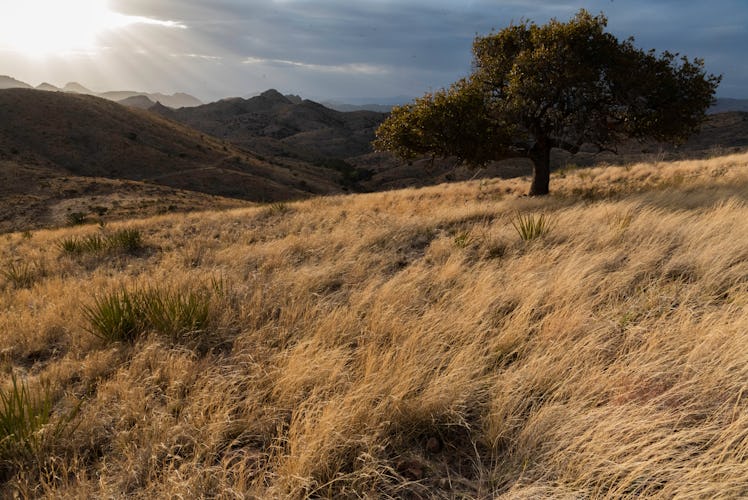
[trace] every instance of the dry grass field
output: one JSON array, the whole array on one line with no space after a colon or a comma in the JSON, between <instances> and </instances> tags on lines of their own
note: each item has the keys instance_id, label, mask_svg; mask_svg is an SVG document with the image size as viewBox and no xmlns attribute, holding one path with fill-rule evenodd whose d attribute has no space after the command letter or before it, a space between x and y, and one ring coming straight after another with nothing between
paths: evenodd
<instances>
[{"instance_id":1,"label":"dry grass field","mask_svg":"<svg viewBox=\"0 0 748 500\"><path fill-rule=\"evenodd\" d=\"M565 170L553 175L550 197L526 199L527 179L487 180L374 194L330 197L221 212L166 215L142 220L0 235L0 359L3 367L0 412L0 496L28 498L597 498L601 497L736 498L748 493L748 154L695 161Z\"/></svg>"}]
</instances>

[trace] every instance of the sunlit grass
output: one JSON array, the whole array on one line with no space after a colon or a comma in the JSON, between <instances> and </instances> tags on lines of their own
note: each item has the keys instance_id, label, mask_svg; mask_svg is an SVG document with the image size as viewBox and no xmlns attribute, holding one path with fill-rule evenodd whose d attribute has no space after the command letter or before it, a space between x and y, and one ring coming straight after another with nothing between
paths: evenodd
<instances>
[{"instance_id":1,"label":"sunlit grass","mask_svg":"<svg viewBox=\"0 0 748 500\"><path fill-rule=\"evenodd\" d=\"M84 400L70 425L77 428L46 449L44 466L10 468L5 488L21 497L74 498L619 498L741 498L748 484L748 401L743 396L748 388L748 251L740 235L748 234L748 154L703 161L570 170L552 179L549 198L523 198L528 180L489 180L373 194L321 198L293 203L283 212L266 206L232 211L166 216L127 223L148 246L122 258L106 249L92 253L96 266L55 247L56 242L88 234L86 227L8 235L0 241L0 262L39 262L48 272L30 288L0 287L0 360L4 373L30 374L30 380L48 380L55 389L55 417L74 401ZM518 213L536 238L523 239ZM125 226L112 223L97 235L114 234Z\"/></svg>"}]
</instances>

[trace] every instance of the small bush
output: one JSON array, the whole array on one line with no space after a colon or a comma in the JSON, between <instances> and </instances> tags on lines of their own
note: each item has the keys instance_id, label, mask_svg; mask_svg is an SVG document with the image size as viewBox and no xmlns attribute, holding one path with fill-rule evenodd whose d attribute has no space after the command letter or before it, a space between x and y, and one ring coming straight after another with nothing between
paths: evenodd
<instances>
[{"instance_id":1,"label":"small bush","mask_svg":"<svg viewBox=\"0 0 748 500\"><path fill-rule=\"evenodd\" d=\"M40 429L49 423L52 407L52 399L48 389L38 393L30 391L26 383L19 382L13 373L12 378L12 387L8 390L0 391L0 460L7 461L35 455L40 449L41 442Z\"/></svg>"},{"instance_id":2,"label":"small bush","mask_svg":"<svg viewBox=\"0 0 748 500\"><path fill-rule=\"evenodd\" d=\"M282 202L273 202L268 208L269 213L274 214L282 214L290 211L290 207L286 203Z\"/></svg>"},{"instance_id":3,"label":"small bush","mask_svg":"<svg viewBox=\"0 0 748 500\"><path fill-rule=\"evenodd\" d=\"M87 329L90 333L108 342L134 342L143 332L143 322L138 305L138 298L132 296L125 288L105 295L95 297L93 304L83 307L83 314L89 325Z\"/></svg>"},{"instance_id":4,"label":"small bush","mask_svg":"<svg viewBox=\"0 0 748 500\"><path fill-rule=\"evenodd\" d=\"M119 250L128 253L133 253L139 250L143 247L142 237L140 231L136 229L121 229L106 238L107 247L114 250Z\"/></svg>"},{"instance_id":5,"label":"small bush","mask_svg":"<svg viewBox=\"0 0 748 500\"><path fill-rule=\"evenodd\" d=\"M68 224L72 226L81 225L86 222L86 214L82 212L72 212L66 215L66 220Z\"/></svg>"},{"instance_id":6,"label":"small bush","mask_svg":"<svg viewBox=\"0 0 748 500\"><path fill-rule=\"evenodd\" d=\"M129 292L123 289L95 297L92 304L83 308L83 315L88 324L86 330L107 342L123 342L132 343L149 331L166 336L173 340L179 340L186 335L199 331L207 325L211 316L211 292L206 288L195 290L187 290L167 288L151 288Z\"/></svg>"},{"instance_id":7,"label":"small bush","mask_svg":"<svg viewBox=\"0 0 748 500\"><path fill-rule=\"evenodd\" d=\"M461 232L454 237L454 245L459 248L465 248L470 245L471 241L472 241L471 236L468 232Z\"/></svg>"},{"instance_id":8,"label":"small bush","mask_svg":"<svg viewBox=\"0 0 748 500\"><path fill-rule=\"evenodd\" d=\"M0 272L7 282L11 284L16 288L30 288L37 279L38 269L35 268L27 263L19 263L11 262L3 269Z\"/></svg>"},{"instance_id":9,"label":"small bush","mask_svg":"<svg viewBox=\"0 0 748 500\"><path fill-rule=\"evenodd\" d=\"M93 234L83 237L72 237L64 238L56 243L58 248L65 253L72 254L95 253L103 251L106 247L106 243L103 237L97 234Z\"/></svg>"},{"instance_id":10,"label":"small bush","mask_svg":"<svg viewBox=\"0 0 748 500\"><path fill-rule=\"evenodd\" d=\"M142 237L140 231L136 229L122 229L111 234L103 235L96 233L82 237L69 237L58 241L57 246L64 253L77 255L87 253L95 254L107 251L115 252L134 253L143 247Z\"/></svg>"},{"instance_id":11,"label":"small bush","mask_svg":"<svg viewBox=\"0 0 748 500\"><path fill-rule=\"evenodd\" d=\"M108 243L107 239L99 234L95 233L81 239L82 251L88 253L96 253L100 252L104 250L108 247Z\"/></svg>"},{"instance_id":12,"label":"small bush","mask_svg":"<svg viewBox=\"0 0 748 500\"><path fill-rule=\"evenodd\" d=\"M211 301L207 291L188 291L156 289L152 289L139 293L139 305L148 326L156 332L168 336L173 340L177 340L185 335L201 330L209 322Z\"/></svg>"},{"instance_id":13,"label":"small bush","mask_svg":"<svg viewBox=\"0 0 748 500\"><path fill-rule=\"evenodd\" d=\"M528 241L536 239L548 233L552 228L552 222L549 216L545 214L536 214L538 215L529 214L525 215L518 213L511 219L511 223L523 241Z\"/></svg>"}]
</instances>

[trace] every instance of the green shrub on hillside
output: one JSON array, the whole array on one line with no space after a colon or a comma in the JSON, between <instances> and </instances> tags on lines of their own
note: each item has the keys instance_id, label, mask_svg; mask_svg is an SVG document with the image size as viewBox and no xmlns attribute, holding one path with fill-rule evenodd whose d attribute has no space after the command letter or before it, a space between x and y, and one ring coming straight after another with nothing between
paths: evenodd
<instances>
[{"instance_id":1,"label":"green shrub on hillside","mask_svg":"<svg viewBox=\"0 0 748 500\"><path fill-rule=\"evenodd\" d=\"M100 296L96 296L91 304L83 307L83 316L88 324L86 330L92 334L108 342L121 342L132 343L148 333L153 332L167 337L176 342L193 333L201 331L210 322L212 311L212 293L206 288L199 288L195 290L172 288L160 288L154 287L131 292L123 288Z\"/></svg>"},{"instance_id":2,"label":"green shrub on hillside","mask_svg":"<svg viewBox=\"0 0 748 500\"><path fill-rule=\"evenodd\" d=\"M120 252L132 254L143 248L143 243L140 231L136 229L121 229L113 233L104 235L96 233L81 237L76 236L64 238L57 242L57 246L63 253L76 255L85 254L94 254L108 252Z\"/></svg>"},{"instance_id":3,"label":"green shrub on hillside","mask_svg":"<svg viewBox=\"0 0 748 500\"><path fill-rule=\"evenodd\" d=\"M39 276L44 274L44 270L42 266L38 265L34 266L24 262L11 262L2 269L0 269L0 274L5 278L6 282L12 285L17 289L28 288L32 286Z\"/></svg>"},{"instance_id":4,"label":"green shrub on hillside","mask_svg":"<svg viewBox=\"0 0 748 500\"><path fill-rule=\"evenodd\" d=\"M25 382L19 382L14 374L11 375L12 386L7 390L0 391L0 461L11 461L26 456L34 454L39 450L41 442L40 430L49 423L52 409L52 399L49 391L37 392L31 391Z\"/></svg>"},{"instance_id":5,"label":"green shrub on hillside","mask_svg":"<svg viewBox=\"0 0 748 500\"><path fill-rule=\"evenodd\" d=\"M545 214L539 214L535 215L531 214L524 215L518 212L511 220L511 223L523 241L530 241L538 238L546 234L552 229L553 223L549 216Z\"/></svg>"},{"instance_id":6,"label":"green shrub on hillside","mask_svg":"<svg viewBox=\"0 0 748 500\"><path fill-rule=\"evenodd\" d=\"M83 315L88 324L87 331L108 342L133 342L143 333L144 327L137 302L137 298L132 296L127 290L122 289L102 296L95 297L93 303L83 307Z\"/></svg>"}]
</instances>

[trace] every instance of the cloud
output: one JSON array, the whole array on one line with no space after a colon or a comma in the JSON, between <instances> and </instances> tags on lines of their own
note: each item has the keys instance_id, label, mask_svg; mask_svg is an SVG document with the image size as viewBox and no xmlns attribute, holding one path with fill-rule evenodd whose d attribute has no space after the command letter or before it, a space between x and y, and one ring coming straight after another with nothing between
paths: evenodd
<instances>
[{"instance_id":1,"label":"cloud","mask_svg":"<svg viewBox=\"0 0 748 500\"><path fill-rule=\"evenodd\" d=\"M604 11L609 18L609 30L620 37L635 35L638 47L666 49L705 59L709 71L725 74L721 91L737 96L748 94L748 78L742 53L748 42L748 4L743 0L713 0L708 3L677 0L475 0L464 2L443 0L112 0L109 6L120 14L155 21L128 26L126 34L111 34L107 37L108 57L142 74L141 80L153 86L182 85L172 90L186 90L208 99L229 95L244 95L274 87L316 98L382 97L406 94L414 96L446 85L471 72L471 45L474 37L523 18L543 23L552 18L569 19L581 6L594 13ZM149 59L135 54L140 48L148 51Z\"/></svg>"},{"instance_id":2,"label":"cloud","mask_svg":"<svg viewBox=\"0 0 748 500\"><path fill-rule=\"evenodd\" d=\"M224 58L220 56L209 55L205 54L187 53L174 53L169 55L173 57L180 58L186 58L203 60L208 61L220 61Z\"/></svg>"},{"instance_id":3,"label":"cloud","mask_svg":"<svg viewBox=\"0 0 748 500\"><path fill-rule=\"evenodd\" d=\"M335 65L313 64L296 61L277 59L268 59L253 57L247 57L242 64L275 66L300 68L306 70L336 73L348 73L370 75L381 75L390 73L389 68L365 63L354 63Z\"/></svg>"}]
</instances>

